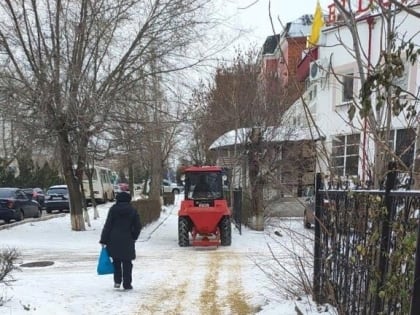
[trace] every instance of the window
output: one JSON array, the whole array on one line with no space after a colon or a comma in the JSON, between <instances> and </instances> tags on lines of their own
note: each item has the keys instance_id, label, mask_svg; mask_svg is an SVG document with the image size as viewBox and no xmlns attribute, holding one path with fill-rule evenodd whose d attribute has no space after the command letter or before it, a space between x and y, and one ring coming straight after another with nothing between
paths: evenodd
<instances>
[{"instance_id":1,"label":"window","mask_svg":"<svg viewBox=\"0 0 420 315\"><path fill-rule=\"evenodd\" d=\"M108 171L104 169L99 169L99 173L100 179L103 184L111 184L111 180L109 176Z\"/></svg>"},{"instance_id":2,"label":"window","mask_svg":"<svg viewBox=\"0 0 420 315\"><path fill-rule=\"evenodd\" d=\"M352 101L353 97L353 88L354 80L353 73L349 73L349 74L344 75L343 79L342 96L342 102L345 103Z\"/></svg>"},{"instance_id":3,"label":"window","mask_svg":"<svg viewBox=\"0 0 420 315\"><path fill-rule=\"evenodd\" d=\"M317 95L317 87L318 86L314 85L309 88L307 89L309 89L308 96L309 102L310 102L316 99Z\"/></svg>"},{"instance_id":4,"label":"window","mask_svg":"<svg viewBox=\"0 0 420 315\"><path fill-rule=\"evenodd\" d=\"M395 152L400 158L406 166L412 165L414 156L415 131L412 129L401 129L397 131L395 143Z\"/></svg>"},{"instance_id":5,"label":"window","mask_svg":"<svg viewBox=\"0 0 420 315\"><path fill-rule=\"evenodd\" d=\"M339 136L335 136L332 142L332 160L333 168L335 173L340 176L357 175L358 173L359 152L360 140L360 134L351 134L353 135Z\"/></svg>"},{"instance_id":6,"label":"window","mask_svg":"<svg viewBox=\"0 0 420 315\"><path fill-rule=\"evenodd\" d=\"M389 146L389 150L393 150L396 155L400 158L407 167L411 166L414 160L414 152L415 134L415 130L411 129L400 129L398 130L391 130L390 133ZM384 135L382 133L381 138L384 138Z\"/></svg>"},{"instance_id":7,"label":"window","mask_svg":"<svg viewBox=\"0 0 420 315\"><path fill-rule=\"evenodd\" d=\"M96 181L98 180L97 175L96 169L93 169L92 180L92 181ZM83 171L83 180L88 180L88 178L85 171L84 173ZM89 170L92 171L92 169Z\"/></svg>"},{"instance_id":8,"label":"window","mask_svg":"<svg viewBox=\"0 0 420 315\"><path fill-rule=\"evenodd\" d=\"M16 199L24 200L28 198L27 197L22 191L16 191Z\"/></svg>"}]
</instances>

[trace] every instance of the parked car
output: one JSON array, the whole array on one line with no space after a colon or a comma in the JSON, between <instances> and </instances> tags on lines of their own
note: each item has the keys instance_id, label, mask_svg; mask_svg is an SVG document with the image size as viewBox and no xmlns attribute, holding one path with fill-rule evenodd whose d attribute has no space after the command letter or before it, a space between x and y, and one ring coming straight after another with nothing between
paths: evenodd
<instances>
[{"instance_id":1,"label":"parked car","mask_svg":"<svg viewBox=\"0 0 420 315\"><path fill-rule=\"evenodd\" d=\"M36 218L41 216L41 208L39 204L35 201L28 197L22 189L18 188L0 188L0 219L8 223L12 220L19 221L23 220L25 218Z\"/></svg>"},{"instance_id":2,"label":"parked car","mask_svg":"<svg viewBox=\"0 0 420 315\"><path fill-rule=\"evenodd\" d=\"M163 179L162 182L162 191L165 193L170 193L179 194L179 193L184 191L184 187L175 183L172 182L166 179Z\"/></svg>"},{"instance_id":3,"label":"parked car","mask_svg":"<svg viewBox=\"0 0 420 315\"><path fill-rule=\"evenodd\" d=\"M65 210L70 211L69 194L67 185L55 185L50 187L49 187L46 193L44 205L47 213L51 213L53 210L57 210L61 212Z\"/></svg>"},{"instance_id":4,"label":"parked car","mask_svg":"<svg viewBox=\"0 0 420 315\"><path fill-rule=\"evenodd\" d=\"M45 195L44 191L40 188L24 188L23 190L27 196L38 202L42 208L44 205L45 199Z\"/></svg>"}]
</instances>

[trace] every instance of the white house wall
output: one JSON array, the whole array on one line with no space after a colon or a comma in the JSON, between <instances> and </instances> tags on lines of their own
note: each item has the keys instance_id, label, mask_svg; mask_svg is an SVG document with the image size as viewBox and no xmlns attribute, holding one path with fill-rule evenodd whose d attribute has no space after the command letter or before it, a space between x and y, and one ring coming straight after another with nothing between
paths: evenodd
<instances>
[{"instance_id":1,"label":"white house wall","mask_svg":"<svg viewBox=\"0 0 420 315\"><path fill-rule=\"evenodd\" d=\"M325 143L330 151L331 145L332 137L336 135L346 135L358 132L362 129L363 123L357 113L351 125L349 122L347 111L349 106L341 102L342 85L334 78L334 75L330 73L326 78L313 81L312 85L318 85L317 99L316 118L317 125L321 128L323 134L326 136ZM339 37L347 47L353 47L352 39L350 33L346 27L338 27L335 26L324 29L321 39L318 59L331 61L331 65L334 72L339 74L354 73L358 77L358 71L353 52L345 48L338 39ZM420 35L417 33L419 29L419 19L401 12L397 18L396 25L399 25L398 31L401 38L405 33L405 38L413 38L413 40L418 46L420 43ZM374 66L378 61L381 47L384 41L383 35L381 35L383 26L381 20L377 17L376 22L372 30L371 62ZM365 53L364 62L367 64L366 58L368 53L369 31L367 22L364 20L358 24L358 33ZM420 82L419 63L410 68L408 80L409 88L416 95L417 91ZM396 129L403 128L406 124L403 114L392 119L392 127ZM359 95L360 87L360 81L355 78L353 88L354 95ZM372 159L373 153L373 145L371 142L367 148L370 152L370 159ZM318 171L328 173L325 164ZM359 174L361 171L361 164L359 161ZM417 6L415 11L419 12L419 6Z\"/></svg>"}]
</instances>

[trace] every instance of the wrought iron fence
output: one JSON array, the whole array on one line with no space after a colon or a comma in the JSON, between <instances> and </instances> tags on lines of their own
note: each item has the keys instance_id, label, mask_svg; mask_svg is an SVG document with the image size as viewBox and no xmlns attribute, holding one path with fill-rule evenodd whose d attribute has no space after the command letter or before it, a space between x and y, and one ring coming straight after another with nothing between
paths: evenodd
<instances>
[{"instance_id":1,"label":"wrought iron fence","mask_svg":"<svg viewBox=\"0 0 420 315\"><path fill-rule=\"evenodd\" d=\"M224 195L229 207L231 208L232 212L232 218L231 216L232 221L239 232L241 235L241 229L243 222L243 210L242 212L243 204L242 189L240 188L236 188L232 190L233 191L229 190L228 189L224 190Z\"/></svg>"},{"instance_id":2,"label":"wrought iron fence","mask_svg":"<svg viewBox=\"0 0 420 315\"><path fill-rule=\"evenodd\" d=\"M420 314L420 232L419 228L420 208L420 192L402 191L392 191L394 177L390 176L385 190L370 191L316 190L315 205L316 222L315 228L314 267L314 299L321 303L330 303L336 306L340 314L412 314Z\"/></svg>"}]
</instances>

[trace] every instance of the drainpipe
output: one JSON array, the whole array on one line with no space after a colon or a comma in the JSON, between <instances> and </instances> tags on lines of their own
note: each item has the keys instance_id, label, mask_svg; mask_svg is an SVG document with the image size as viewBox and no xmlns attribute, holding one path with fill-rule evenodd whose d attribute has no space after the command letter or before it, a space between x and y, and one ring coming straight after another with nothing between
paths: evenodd
<instances>
[{"instance_id":1,"label":"drainpipe","mask_svg":"<svg viewBox=\"0 0 420 315\"><path fill-rule=\"evenodd\" d=\"M367 118L364 118L363 134L362 151L362 183L365 183L366 168L367 152L366 154L367 136ZM370 15L367 19L368 29L368 60L368 67L367 71L369 76L372 67L371 62L372 39L372 31L374 24L374 18Z\"/></svg>"}]
</instances>

